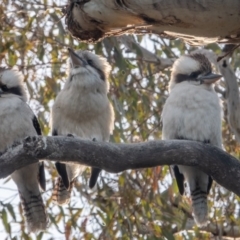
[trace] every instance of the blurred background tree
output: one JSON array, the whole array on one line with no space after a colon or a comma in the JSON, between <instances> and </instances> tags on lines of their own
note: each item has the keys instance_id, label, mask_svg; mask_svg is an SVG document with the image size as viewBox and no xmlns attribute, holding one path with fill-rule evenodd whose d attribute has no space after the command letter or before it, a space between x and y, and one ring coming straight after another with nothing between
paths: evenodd
<instances>
[{"instance_id":1,"label":"blurred background tree","mask_svg":"<svg viewBox=\"0 0 240 240\"><path fill-rule=\"evenodd\" d=\"M68 54L67 47L87 50L106 57L112 67L110 78L110 90L109 97L114 107L116 116L114 133L110 140L117 143L124 142L129 143L157 139L161 139L161 123L160 118L163 105L168 95L168 84L173 60L198 48L186 44L180 40L167 40L156 35L132 36L123 36L115 38L107 38L95 45L78 42L67 32L61 10L66 1L38 0L3 0L0 6L0 65L11 67L16 66L23 72L27 88L29 92L29 103L39 119L44 135L50 134L49 122L50 118L50 110L56 96L66 79ZM167 166L113 174L103 173L96 189L89 191L87 184L90 174L88 170L80 177L74 189L71 202L65 206L57 206L53 204L51 198L53 184L57 176L53 163L47 162L47 190L43 195L49 218L49 226L46 232L42 232L36 235L27 233L17 190L10 177L0 181L0 239L84 239L88 240L97 239L138 239L214 239L222 235L239 236L240 218L239 197L215 184L211 191L209 198L209 212L210 224L206 232L202 232L194 225L188 198L179 196L176 184L172 180ZM223 124L223 135L225 150L236 157L240 157L240 150L229 128L226 117L226 110ZM240 51L236 50L231 58L231 66L239 77ZM212 44L204 47L213 51L217 54L221 54L223 45ZM219 96L224 100L225 81L221 80L218 85Z\"/></svg>"}]
</instances>

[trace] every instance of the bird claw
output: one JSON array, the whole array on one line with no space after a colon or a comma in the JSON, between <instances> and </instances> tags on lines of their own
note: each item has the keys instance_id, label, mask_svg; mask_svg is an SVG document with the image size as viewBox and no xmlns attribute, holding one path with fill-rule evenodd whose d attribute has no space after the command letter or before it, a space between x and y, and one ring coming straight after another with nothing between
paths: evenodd
<instances>
[{"instance_id":1,"label":"bird claw","mask_svg":"<svg viewBox=\"0 0 240 240\"><path fill-rule=\"evenodd\" d=\"M23 141L23 144L24 148L28 148L32 146L33 144L34 146L37 139L36 136L30 136L26 137Z\"/></svg>"},{"instance_id":2,"label":"bird claw","mask_svg":"<svg viewBox=\"0 0 240 240\"><path fill-rule=\"evenodd\" d=\"M13 145L11 146L14 147L15 147L21 144L21 142L19 141L14 141Z\"/></svg>"},{"instance_id":3,"label":"bird claw","mask_svg":"<svg viewBox=\"0 0 240 240\"><path fill-rule=\"evenodd\" d=\"M23 148L28 151L34 152L34 154L38 154L38 152L40 152L43 148L44 150L46 143L45 145L44 139L39 138L36 136L29 136L25 138L23 142Z\"/></svg>"},{"instance_id":4,"label":"bird claw","mask_svg":"<svg viewBox=\"0 0 240 240\"><path fill-rule=\"evenodd\" d=\"M68 135L67 133L67 137L73 137L74 139L74 135L69 133Z\"/></svg>"}]
</instances>

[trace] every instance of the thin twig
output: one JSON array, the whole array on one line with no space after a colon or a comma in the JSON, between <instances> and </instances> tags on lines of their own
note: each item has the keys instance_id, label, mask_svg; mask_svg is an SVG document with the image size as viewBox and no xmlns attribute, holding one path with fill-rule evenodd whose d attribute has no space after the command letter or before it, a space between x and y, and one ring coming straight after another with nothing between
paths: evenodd
<instances>
[{"instance_id":1,"label":"thin twig","mask_svg":"<svg viewBox=\"0 0 240 240\"><path fill-rule=\"evenodd\" d=\"M221 61L222 59L229 55L233 53L235 49L237 49L240 45L239 43L238 45L234 46L231 50L227 52L223 55L218 57L217 60L217 62Z\"/></svg>"}]
</instances>

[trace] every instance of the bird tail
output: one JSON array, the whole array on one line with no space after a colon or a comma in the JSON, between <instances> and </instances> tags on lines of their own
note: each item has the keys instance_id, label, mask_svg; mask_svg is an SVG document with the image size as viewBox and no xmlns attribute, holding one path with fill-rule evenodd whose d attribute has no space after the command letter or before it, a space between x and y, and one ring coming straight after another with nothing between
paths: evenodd
<instances>
[{"instance_id":1,"label":"bird tail","mask_svg":"<svg viewBox=\"0 0 240 240\"><path fill-rule=\"evenodd\" d=\"M69 189L65 189L67 188L64 186L61 176L60 178L59 176L54 187L52 198L52 199L54 203L59 205L68 204L70 200L72 188L73 188L74 181L71 181L70 184Z\"/></svg>"},{"instance_id":2,"label":"bird tail","mask_svg":"<svg viewBox=\"0 0 240 240\"><path fill-rule=\"evenodd\" d=\"M192 191L191 190L191 194L193 213L195 221L199 227L202 227L206 225L207 224L208 216L207 196L207 193L203 191L199 188L199 187Z\"/></svg>"},{"instance_id":3,"label":"bird tail","mask_svg":"<svg viewBox=\"0 0 240 240\"><path fill-rule=\"evenodd\" d=\"M45 209L41 195L41 193L37 194L33 194L33 192L27 191L23 193L19 192L23 210L27 225L27 228L29 232L36 232L44 230L47 228L47 217Z\"/></svg>"},{"instance_id":4,"label":"bird tail","mask_svg":"<svg viewBox=\"0 0 240 240\"><path fill-rule=\"evenodd\" d=\"M96 185L98 177L101 171L101 170L100 168L92 167L91 170L91 174L89 182L89 187L92 188Z\"/></svg>"}]
</instances>

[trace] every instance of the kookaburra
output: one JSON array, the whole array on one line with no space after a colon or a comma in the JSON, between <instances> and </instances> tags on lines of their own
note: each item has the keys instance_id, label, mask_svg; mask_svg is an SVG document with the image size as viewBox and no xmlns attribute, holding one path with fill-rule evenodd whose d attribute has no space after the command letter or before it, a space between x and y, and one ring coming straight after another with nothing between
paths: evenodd
<instances>
[{"instance_id":1,"label":"kookaburra","mask_svg":"<svg viewBox=\"0 0 240 240\"><path fill-rule=\"evenodd\" d=\"M163 139L178 139L191 140L214 145L222 149L221 118L221 106L220 101L213 87L214 83L221 78L221 75L212 73L212 68L210 62L203 54L197 53L183 56L176 60L173 66L169 88L169 96L164 106L162 114L162 119L163 127L162 131ZM176 165L170 167L175 176L180 194L184 194L185 190L189 189L191 199L194 218L198 226L202 226L206 224L208 215L207 196L210 190L212 183L212 178L197 168L188 166Z\"/></svg>"},{"instance_id":2,"label":"kookaburra","mask_svg":"<svg viewBox=\"0 0 240 240\"><path fill-rule=\"evenodd\" d=\"M33 112L27 104L27 96L23 84L23 77L21 73L12 69L0 68L0 147L0 152L5 150L16 142L20 141L28 136L32 136L41 135L41 130L37 119ZM47 225L47 219L45 209L41 195L39 185L45 191L45 179L43 162L40 163L34 163L13 172L11 176L17 186L19 193L25 218L27 223L27 227L30 232L34 232L46 229Z\"/></svg>"},{"instance_id":3,"label":"kookaburra","mask_svg":"<svg viewBox=\"0 0 240 240\"><path fill-rule=\"evenodd\" d=\"M79 50L75 52L71 49L69 49L70 56L68 77L62 91L58 94L52 109L52 135L72 135L95 141L108 141L113 130L114 120L114 114L112 106L109 101L107 95L109 87L108 78L110 67L105 59L88 51L83 51ZM53 200L60 205L69 202L73 184L76 178L85 170L86 166L77 164L64 164L57 162L56 165L57 170L60 176L58 179L54 189ZM93 167L91 171L91 175L89 183L90 188L94 187L101 169Z\"/></svg>"}]
</instances>

